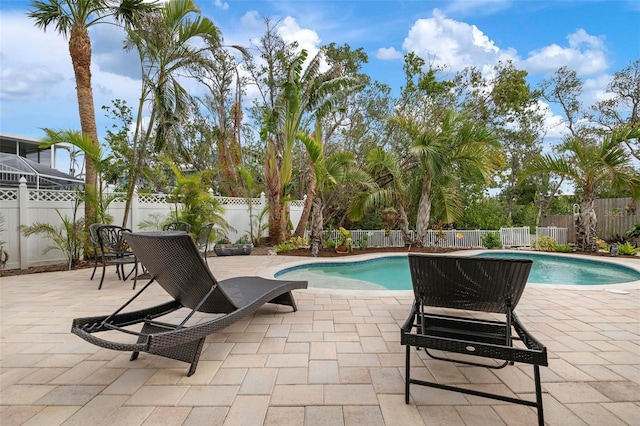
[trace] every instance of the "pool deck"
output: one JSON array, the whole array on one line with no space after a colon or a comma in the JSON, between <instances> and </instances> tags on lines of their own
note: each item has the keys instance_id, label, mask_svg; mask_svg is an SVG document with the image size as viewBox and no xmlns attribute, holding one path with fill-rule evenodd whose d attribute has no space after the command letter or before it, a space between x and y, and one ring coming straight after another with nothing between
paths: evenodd
<instances>
[{"instance_id":1,"label":"pool deck","mask_svg":"<svg viewBox=\"0 0 640 426\"><path fill-rule=\"evenodd\" d=\"M98 348L69 333L72 318L110 313L132 294L130 281L123 283L109 270L102 290L97 291L98 281L89 281L90 269L0 278L0 425L303 425L537 425L533 408L412 385L410 405L404 403L404 347L400 345L399 325L406 319L413 299L410 291L341 291L313 288L294 292L299 310L293 314L288 308L266 305L250 317L207 339L196 374L186 378L187 364L143 353L132 363L127 353ZM548 425L640 425L640 281L619 288L591 289L528 285L517 308L522 323L549 349L549 367L541 367L545 420ZM412 352L413 370L426 379L530 399L534 388L531 366L519 364L498 371L426 359L423 353ZM242 275L269 275L285 267L311 260L285 256L209 257L209 263L218 280ZM166 300L161 288L150 287L149 304ZM640 269L640 259L602 259Z\"/></svg>"}]
</instances>

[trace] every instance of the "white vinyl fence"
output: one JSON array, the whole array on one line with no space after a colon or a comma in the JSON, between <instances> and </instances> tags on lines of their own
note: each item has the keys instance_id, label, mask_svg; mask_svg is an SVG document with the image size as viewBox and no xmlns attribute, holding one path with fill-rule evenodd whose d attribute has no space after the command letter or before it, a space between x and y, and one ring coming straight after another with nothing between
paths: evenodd
<instances>
[{"instance_id":1,"label":"white vinyl fence","mask_svg":"<svg viewBox=\"0 0 640 426\"><path fill-rule=\"evenodd\" d=\"M502 245L504 248L529 247L537 235L530 235L529 226L512 228L502 228L498 230L427 230L426 242L422 245L430 247L457 248L464 249L483 248L482 237L489 233L499 233ZM406 246L401 230L351 230L352 246L357 247L361 246L372 247L402 247ZM566 244L567 228L543 228L537 227L536 231L538 235L546 235L555 238L558 244ZM341 237L338 230L334 229L325 232L324 240L332 240L337 243ZM415 232L410 230L410 236L414 239Z\"/></svg>"},{"instance_id":2,"label":"white vinyl fence","mask_svg":"<svg viewBox=\"0 0 640 426\"><path fill-rule=\"evenodd\" d=\"M62 225L61 216L72 220L75 212L77 220L82 218L84 213L83 205L76 207L76 193L72 191L33 190L22 184L20 188L0 188L0 215L4 220L3 229L0 233L0 240L10 256L5 268L14 269L56 263L63 263L65 259L59 250L52 250L44 255L43 250L53 244L46 236L34 235L27 238L17 230L20 225L31 225L38 222L50 224L57 227ZM503 228L498 231L480 230L429 230L424 245L447 248L482 248L482 236L488 233L499 233L503 247L529 247L538 234L553 237L558 244L567 244L567 228L536 228L536 235L530 235L528 226L520 228ZM251 224L250 205L254 219L266 205L265 197L253 199L222 197L217 197L225 207L225 220L237 231L228 235L232 242L249 233ZM139 223L153 218L155 214L164 219L176 206L168 201L166 194L134 194L128 227L135 231L140 230ZM352 230L352 247L404 247L405 242L400 230ZM108 213L114 217L113 223L121 225L124 212L124 197L118 197L109 205ZM290 214L294 227L299 223L304 201L298 200L290 203ZM339 238L339 230L327 230L323 239L332 239L337 242Z\"/></svg>"},{"instance_id":3,"label":"white vinyl fence","mask_svg":"<svg viewBox=\"0 0 640 426\"><path fill-rule=\"evenodd\" d=\"M20 225L32 225L36 223L45 223L59 228L63 222L60 216L71 220L84 218L84 204L76 205L77 197L75 191L45 190L30 189L24 184L17 188L0 188L0 216L4 221L0 235L3 247L9 256L5 269L24 269L31 267L66 262L63 254L60 250L42 251L53 244L50 239L40 234L25 237L19 230ZM251 231L251 215L255 219L267 204L264 197L252 199L224 197L217 197L225 208L224 219L236 230L230 232L228 236L233 242ZM148 220L154 221L154 215L165 219L177 206L167 201L167 194L140 194L134 193L131 212L127 226L134 231L140 230L139 223ZM108 206L108 213L114 217L113 223L121 226L124 215L125 200L123 193ZM290 217L295 227L300 219L304 201L297 200L290 203ZM248 204L251 204L252 215Z\"/></svg>"}]
</instances>

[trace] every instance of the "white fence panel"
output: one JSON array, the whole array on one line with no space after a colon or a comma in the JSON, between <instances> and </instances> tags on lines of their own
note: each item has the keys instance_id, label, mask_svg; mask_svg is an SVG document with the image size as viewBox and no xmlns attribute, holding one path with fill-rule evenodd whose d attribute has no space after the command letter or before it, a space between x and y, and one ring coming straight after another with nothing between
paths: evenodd
<instances>
[{"instance_id":1,"label":"white fence panel","mask_svg":"<svg viewBox=\"0 0 640 426\"><path fill-rule=\"evenodd\" d=\"M546 236L554 239L557 244L567 244L568 238L568 228L548 227L536 227L536 236L538 237L542 236Z\"/></svg>"},{"instance_id":2,"label":"white fence panel","mask_svg":"<svg viewBox=\"0 0 640 426\"><path fill-rule=\"evenodd\" d=\"M73 220L76 195L74 191L29 190L25 184L17 188L0 188L0 214L4 220L3 230L0 234L0 241L4 241L3 249L8 252L9 258L5 269L16 269L65 262L64 254L58 250L53 250L46 254L42 253L43 249L52 244L50 239L38 234L28 238L19 232L19 225L29 226L39 222L59 227L62 221L56 210L60 212L61 216ZM135 231L140 230L139 223L148 220L154 221L153 214L158 215L161 219L168 216L176 208L175 204L169 202L166 194L134 194L127 227ZM228 237L234 241L250 232L251 227L248 200L243 198L219 197L225 209L224 218L236 231ZM107 213L113 216L113 223L120 225L124 216L125 201L124 194L116 193L116 199L108 206ZM290 202L290 217L295 228L300 219L304 201L298 200ZM266 204L265 198L252 199L253 214L257 216ZM76 212L76 220L84 218L84 205L80 205Z\"/></svg>"},{"instance_id":3,"label":"white fence panel","mask_svg":"<svg viewBox=\"0 0 640 426\"><path fill-rule=\"evenodd\" d=\"M509 228L500 228L500 234L501 240L504 247L530 247L531 245L530 229L527 225L523 227Z\"/></svg>"}]
</instances>

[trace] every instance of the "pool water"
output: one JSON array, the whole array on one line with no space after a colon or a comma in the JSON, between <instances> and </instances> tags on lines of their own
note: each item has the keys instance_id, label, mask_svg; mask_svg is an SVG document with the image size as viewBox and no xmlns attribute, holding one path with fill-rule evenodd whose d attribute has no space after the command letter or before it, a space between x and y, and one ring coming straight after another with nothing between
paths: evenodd
<instances>
[{"instance_id":1,"label":"pool water","mask_svg":"<svg viewBox=\"0 0 640 426\"><path fill-rule=\"evenodd\" d=\"M412 288L407 256L391 256L362 261L306 264L286 269L277 273L275 277L309 281L310 286L329 288L409 290ZM476 255L480 257L532 259L534 263L527 283L536 284L564 284L586 286L593 285L614 284L640 280L640 273L630 268L599 261L528 253L492 252Z\"/></svg>"}]
</instances>

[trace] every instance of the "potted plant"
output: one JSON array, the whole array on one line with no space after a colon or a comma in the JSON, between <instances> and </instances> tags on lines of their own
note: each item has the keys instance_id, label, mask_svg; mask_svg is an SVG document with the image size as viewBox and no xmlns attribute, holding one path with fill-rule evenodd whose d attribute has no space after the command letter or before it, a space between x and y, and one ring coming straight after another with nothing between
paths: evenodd
<instances>
[{"instance_id":1,"label":"potted plant","mask_svg":"<svg viewBox=\"0 0 640 426\"><path fill-rule=\"evenodd\" d=\"M341 253L346 253L351 251L352 247L352 243L351 232L343 227L339 227L339 237L338 244L336 247L336 252Z\"/></svg>"},{"instance_id":2,"label":"potted plant","mask_svg":"<svg viewBox=\"0 0 640 426\"><path fill-rule=\"evenodd\" d=\"M249 255L252 251L253 245L247 235L244 235L234 243L231 243L231 241L226 235L215 242L214 251L217 256L244 255Z\"/></svg>"}]
</instances>

